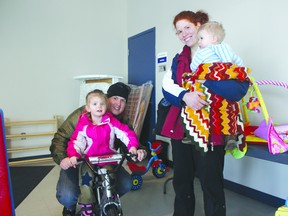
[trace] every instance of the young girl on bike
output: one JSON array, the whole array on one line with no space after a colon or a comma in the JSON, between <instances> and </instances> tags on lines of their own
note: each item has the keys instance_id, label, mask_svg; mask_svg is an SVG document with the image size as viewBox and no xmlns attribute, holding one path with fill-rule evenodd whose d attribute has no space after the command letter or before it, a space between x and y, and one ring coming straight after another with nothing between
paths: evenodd
<instances>
[{"instance_id":1,"label":"young girl on bike","mask_svg":"<svg viewBox=\"0 0 288 216\"><path fill-rule=\"evenodd\" d=\"M88 93L86 97L86 102L85 111L80 116L74 132L73 133L68 144L67 153L70 158L71 166L75 167L77 164L77 158L86 157L105 155L115 153L114 143L115 135L126 145L130 153L135 154L137 153L137 149L139 145L136 134L133 130L130 130L128 126L119 122L112 114L107 112L107 99L104 93L100 90L95 90ZM81 193L77 202L81 205L81 215L93 215L93 205L96 201L93 192L92 185L94 177L93 173L86 164L82 164L79 169L79 182ZM109 170L113 169L113 164L102 164L105 168Z\"/></svg>"}]
</instances>

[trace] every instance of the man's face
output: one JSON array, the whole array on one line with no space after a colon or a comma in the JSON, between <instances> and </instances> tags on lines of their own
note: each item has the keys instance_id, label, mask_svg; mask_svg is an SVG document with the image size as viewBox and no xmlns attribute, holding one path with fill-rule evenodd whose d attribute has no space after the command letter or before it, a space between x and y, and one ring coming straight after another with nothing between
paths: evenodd
<instances>
[{"instance_id":1,"label":"man's face","mask_svg":"<svg viewBox=\"0 0 288 216\"><path fill-rule=\"evenodd\" d=\"M113 96L109 98L108 99L109 107L109 111L115 116L117 116L121 114L122 114L125 109L126 103L126 99L122 97L118 96Z\"/></svg>"}]
</instances>

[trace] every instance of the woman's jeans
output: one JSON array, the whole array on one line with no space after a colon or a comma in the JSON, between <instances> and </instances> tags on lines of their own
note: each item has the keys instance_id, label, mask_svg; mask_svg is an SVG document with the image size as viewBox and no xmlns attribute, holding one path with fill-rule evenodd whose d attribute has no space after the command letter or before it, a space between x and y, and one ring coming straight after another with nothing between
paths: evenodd
<instances>
[{"instance_id":1,"label":"woman's jeans","mask_svg":"<svg viewBox=\"0 0 288 216\"><path fill-rule=\"evenodd\" d=\"M175 192L174 211L173 216L193 216L195 211L195 200L196 198L194 192L194 180L196 176L199 178L203 192L205 216L225 216L226 214L223 171L224 167L224 157L225 153L224 146L215 146L213 151L210 149L205 155L201 155L200 151L197 150L193 144L185 144L180 140L175 140L171 140L172 145L173 165L174 172L173 183Z\"/></svg>"},{"instance_id":2,"label":"woman's jeans","mask_svg":"<svg viewBox=\"0 0 288 216\"><path fill-rule=\"evenodd\" d=\"M70 210L74 210L78 200L78 196L80 195L79 180L79 171L78 167L76 168L70 167L72 168L70 168L66 170L61 169L60 174L59 180L58 181L56 191L57 189L56 196L56 197L60 204L61 204ZM130 191L132 186L132 182L130 174L122 167L121 166L116 175L116 190L120 197L121 196Z\"/></svg>"}]
</instances>

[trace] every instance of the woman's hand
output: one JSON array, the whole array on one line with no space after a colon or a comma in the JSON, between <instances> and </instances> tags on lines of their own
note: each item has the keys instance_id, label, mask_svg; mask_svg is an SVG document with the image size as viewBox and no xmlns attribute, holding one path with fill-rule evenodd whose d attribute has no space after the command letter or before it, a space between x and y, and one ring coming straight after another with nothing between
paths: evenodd
<instances>
[{"instance_id":1,"label":"woman's hand","mask_svg":"<svg viewBox=\"0 0 288 216\"><path fill-rule=\"evenodd\" d=\"M196 91L192 91L194 92L189 92L185 93L183 97L183 101L185 102L187 106L195 110L203 109L202 108L203 106L208 105L208 103L200 97L203 96L204 98L205 94L204 93Z\"/></svg>"}]
</instances>

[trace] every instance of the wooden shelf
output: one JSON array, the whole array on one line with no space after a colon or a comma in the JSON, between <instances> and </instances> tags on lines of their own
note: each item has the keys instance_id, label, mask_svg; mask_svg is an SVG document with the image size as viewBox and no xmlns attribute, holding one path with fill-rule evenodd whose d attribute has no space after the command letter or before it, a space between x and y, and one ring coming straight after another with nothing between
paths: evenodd
<instances>
[{"instance_id":1,"label":"wooden shelf","mask_svg":"<svg viewBox=\"0 0 288 216\"><path fill-rule=\"evenodd\" d=\"M58 117L56 116L55 115L54 119L50 120L43 120L27 121L5 121L5 127L19 126L30 125L48 124L57 124L58 120Z\"/></svg>"},{"instance_id":2,"label":"wooden shelf","mask_svg":"<svg viewBox=\"0 0 288 216\"><path fill-rule=\"evenodd\" d=\"M9 147L7 150L9 154L9 166L16 165L27 164L48 161L52 159L50 155L46 155L41 154L41 150L49 150L51 140L58 128L59 116L54 116L53 119L46 120L12 121L5 121L6 135L6 140L9 140ZM47 141L44 140L45 143L40 145L35 143L27 141L28 138L38 138L42 138L41 137L46 139L48 137ZM16 157L12 154L21 155L25 155L25 152L32 156ZM45 131L38 132L40 128ZM17 140L17 147L15 144L14 140ZM13 129L18 132L12 133ZM22 144L24 140L26 143Z\"/></svg>"},{"instance_id":3,"label":"wooden shelf","mask_svg":"<svg viewBox=\"0 0 288 216\"><path fill-rule=\"evenodd\" d=\"M49 149L50 146L48 145L46 146L40 146L30 147L14 148L7 149L8 153L19 152L23 151L36 150Z\"/></svg>"},{"instance_id":4,"label":"wooden shelf","mask_svg":"<svg viewBox=\"0 0 288 216\"><path fill-rule=\"evenodd\" d=\"M46 133L29 134L20 134L6 135L6 139L16 139L18 138L23 139L33 137L38 137L49 136L53 136L55 132L48 132Z\"/></svg>"},{"instance_id":5,"label":"wooden shelf","mask_svg":"<svg viewBox=\"0 0 288 216\"><path fill-rule=\"evenodd\" d=\"M29 159L22 160L16 161L11 161L9 162L9 166L23 165L30 164L39 163L48 162L52 162L52 160L53 162L52 157L45 157L45 158Z\"/></svg>"}]
</instances>

